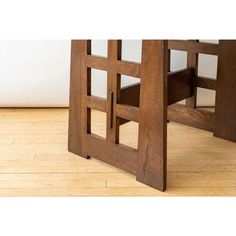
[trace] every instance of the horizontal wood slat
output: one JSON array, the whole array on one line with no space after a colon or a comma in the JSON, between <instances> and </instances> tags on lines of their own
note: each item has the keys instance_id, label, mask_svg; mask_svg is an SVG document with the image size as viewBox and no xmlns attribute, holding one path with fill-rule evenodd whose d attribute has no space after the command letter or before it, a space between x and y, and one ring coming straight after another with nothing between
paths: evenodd
<instances>
[{"instance_id":1,"label":"horizontal wood slat","mask_svg":"<svg viewBox=\"0 0 236 236\"><path fill-rule=\"evenodd\" d=\"M88 134L87 133L85 143L86 141L86 151L88 156L94 157L113 166L114 166L129 172L133 174L136 174L136 166L137 150L134 149L130 147L122 145L123 144L116 144L109 142L105 142L104 139L92 134Z\"/></svg>"},{"instance_id":2,"label":"horizontal wood slat","mask_svg":"<svg viewBox=\"0 0 236 236\"><path fill-rule=\"evenodd\" d=\"M98 110L103 112L107 112L107 103L106 99L101 98L94 96L87 96L87 107L89 108Z\"/></svg>"},{"instance_id":3,"label":"horizontal wood slat","mask_svg":"<svg viewBox=\"0 0 236 236\"><path fill-rule=\"evenodd\" d=\"M192 96L193 94L193 82L194 70L190 68L175 72L170 72L168 75L168 88L167 86L168 92L168 105L174 104L175 103Z\"/></svg>"},{"instance_id":4,"label":"horizontal wood slat","mask_svg":"<svg viewBox=\"0 0 236 236\"><path fill-rule=\"evenodd\" d=\"M114 66L113 68L118 74L122 74L126 75L140 78L140 64L138 63L126 61L117 60L115 64L112 66ZM87 55L87 67L96 69L108 71L108 58L97 56L91 55Z\"/></svg>"},{"instance_id":5,"label":"horizontal wood slat","mask_svg":"<svg viewBox=\"0 0 236 236\"><path fill-rule=\"evenodd\" d=\"M129 121L133 121L138 122L139 120L139 108L127 105L117 104L115 106L115 112L116 116L120 117L121 118L125 119Z\"/></svg>"},{"instance_id":6,"label":"horizontal wood slat","mask_svg":"<svg viewBox=\"0 0 236 236\"><path fill-rule=\"evenodd\" d=\"M138 63L126 61L118 60L116 62L116 69L117 73L126 75L140 78L140 64Z\"/></svg>"},{"instance_id":7,"label":"horizontal wood slat","mask_svg":"<svg viewBox=\"0 0 236 236\"><path fill-rule=\"evenodd\" d=\"M212 90L216 90L216 80L204 77L197 77L196 80L196 86L199 87Z\"/></svg>"},{"instance_id":8,"label":"horizontal wood slat","mask_svg":"<svg viewBox=\"0 0 236 236\"><path fill-rule=\"evenodd\" d=\"M170 72L168 75L168 105L175 103L184 99L192 96L192 78L194 75L194 71L190 68L175 72ZM137 83L133 85L130 85L121 89L120 103L138 107L139 106L140 92L140 83Z\"/></svg>"},{"instance_id":9,"label":"horizontal wood slat","mask_svg":"<svg viewBox=\"0 0 236 236\"><path fill-rule=\"evenodd\" d=\"M87 61L86 59L87 64L86 66L90 68L99 69L99 70L103 70L107 71L108 69L108 62L107 58L98 56L87 55Z\"/></svg>"},{"instance_id":10,"label":"horizontal wood slat","mask_svg":"<svg viewBox=\"0 0 236 236\"><path fill-rule=\"evenodd\" d=\"M217 44L203 43L190 41L180 40L168 40L168 49L175 50L179 50L186 51L194 53L200 53L207 54L218 55L219 48Z\"/></svg>"},{"instance_id":11,"label":"horizontal wood slat","mask_svg":"<svg viewBox=\"0 0 236 236\"><path fill-rule=\"evenodd\" d=\"M120 96L120 101L118 101L122 104L129 104L129 105L138 107L139 106L140 92L140 83L136 83L136 84L129 85L122 88L121 87Z\"/></svg>"},{"instance_id":12,"label":"horizontal wood slat","mask_svg":"<svg viewBox=\"0 0 236 236\"><path fill-rule=\"evenodd\" d=\"M192 109L180 104L174 104L168 107L168 120L191 126L197 128L209 131L213 131L215 116L214 112L196 109Z\"/></svg>"}]
</instances>

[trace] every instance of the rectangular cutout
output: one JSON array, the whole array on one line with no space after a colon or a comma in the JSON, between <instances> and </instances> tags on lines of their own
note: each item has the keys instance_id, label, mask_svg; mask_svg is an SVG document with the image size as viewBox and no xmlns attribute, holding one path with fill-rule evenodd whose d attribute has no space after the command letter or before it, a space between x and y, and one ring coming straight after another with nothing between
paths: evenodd
<instances>
[{"instance_id":1,"label":"rectangular cutout","mask_svg":"<svg viewBox=\"0 0 236 236\"><path fill-rule=\"evenodd\" d=\"M203 54L199 53L198 60L198 76L208 77L209 78L216 79L217 75L217 74L218 56L213 55Z\"/></svg>"},{"instance_id":2,"label":"rectangular cutout","mask_svg":"<svg viewBox=\"0 0 236 236\"><path fill-rule=\"evenodd\" d=\"M170 50L170 71L176 71L181 70L187 68L187 52L185 51L174 50Z\"/></svg>"},{"instance_id":3,"label":"rectangular cutout","mask_svg":"<svg viewBox=\"0 0 236 236\"><path fill-rule=\"evenodd\" d=\"M130 121L120 126L119 127L119 143L126 146L130 147L134 149L138 149L138 135L139 125L138 123L133 121Z\"/></svg>"},{"instance_id":4,"label":"rectangular cutout","mask_svg":"<svg viewBox=\"0 0 236 236\"><path fill-rule=\"evenodd\" d=\"M106 138L106 124L107 114L104 112L99 111L94 109L89 109L91 113L91 119L89 123L90 123L90 127L88 127L89 133L94 134L103 138Z\"/></svg>"},{"instance_id":5,"label":"rectangular cutout","mask_svg":"<svg viewBox=\"0 0 236 236\"><path fill-rule=\"evenodd\" d=\"M91 54L93 55L107 57L108 53L108 41L106 40L91 40Z\"/></svg>"},{"instance_id":6,"label":"rectangular cutout","mask_svg":"<svg viewBox=\"0 0 236 236\"><path fill-rule=\"evenodd\" d=\"M140 88L140 79L136 77L129 76L123 75L119 75L118 77L120 81L120 95L118 99L118 103L132 106L139 107Z\"/></svg>"},{"instance_id":7,"label":"rectangular cutout","mask_svg":"<svg viewBox=\"0 0 236 236\"><path fill-rule=\"evenodd\" d=\"M122 49L121 53L122 57L121 58L122 60L136 62L141 63L141 59L142 45L142 40L122 40Z\"/></svg>"},{"instance_id":8,"label":"rectangular cutout","mask_svg":"<svg viewBox=\"0 0 236 236\"><path fill-rule=\"evenodd\" d=\"M219 40L199 40L199 42L204 43L217 44L219 44Z\"/></svg>"},{"instance_id":9,"label":"rectangular cutout","mask_svg":"<svg viewBox=\"0 0 236 236\"><path fill-rule=\"evenodd\" d=\"M103 98L107 98L107 72L105 71L91 68L91 94L88 93L88 95L90 95Z\"/></svg>"},{"instance_id":10,"label":"rectangular cutout","mask_svg":"<svg viewBox=\"0 0 236 236\"><path fill-rule=\"evenodd\" d=\"M215 106L215 102L216 92L212 90L201 88L197 88L197 106Z\"/></svg>"}]
</instances>

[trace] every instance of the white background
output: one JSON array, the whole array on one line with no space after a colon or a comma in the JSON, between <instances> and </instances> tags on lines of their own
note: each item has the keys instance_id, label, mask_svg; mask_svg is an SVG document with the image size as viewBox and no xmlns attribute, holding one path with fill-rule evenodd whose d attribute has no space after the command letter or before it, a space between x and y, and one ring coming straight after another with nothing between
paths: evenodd
<instances>
[{"instance_id":1,"label":"white background","mask_svg":"<svg viewBox=\"0 0 236 236\"><path fill-rule=\"evenodd\" d=\"M69 96L70 60L70 40L0 40L0 107L64 107L68 106ZM141 40L123 40L122 59L140 62L141 58ZM200 55L199 70L199 75L216 78L216 71L217 57L204 55ZM93 70L92 75L92 94L106 98L106 73L101 71ZM171 69L174 70L181 69L186 67L186 53L174 51L172 52ZM215 93L208 90L199 89L198 105L214 105ZM107 40L93 40L92 54L107 56ZM122 79L122 86L139 81L135 78L125 76Z\"/></svg>"}]
</instances>

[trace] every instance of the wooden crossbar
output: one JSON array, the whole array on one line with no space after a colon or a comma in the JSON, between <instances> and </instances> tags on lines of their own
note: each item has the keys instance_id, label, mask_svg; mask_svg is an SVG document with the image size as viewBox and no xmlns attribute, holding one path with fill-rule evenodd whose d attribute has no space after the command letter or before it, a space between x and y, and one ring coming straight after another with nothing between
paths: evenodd
<instances>
[{"instance_id":1,"label":"wooden crossbar","mask_svg":"<svg viewBox=\"0 0 236 236\"><path fill-rule=\"evenodd\" d=\"M192 109L180 104L174 104L168 107L168 120L169 120L186 125L205 130L213 132L214 128L215 115L214 112L197 109Z\"/></svg>"},{"instance_id":2,"label":"wooden crossbar","mask_svg":"<svg viewBox=\"0 0 236 236\"><path fill-rule=\"evenodd\" d=\"M195 78L196 80L196 86L199 87L211 90L216 90L216 80L205 77L201 77L199 76Z\"/></svg>"},{"instance_id":3,"label":"wooden crossbar","mask_svg":"<svg viewBox=\"0 0 236 236\"><path fill-rule=\"evenodd\" d=\"M136 172L137 150L134 149L121 144L115 144L110 142L106 142L106 140L96 135L92 134L89 134L85 136L84 140L87 146L86 151L87 155L94 157L109 164L129 172L135 174L136 174Z\"/></svg>"},{"instance_id":4,"label":"wooden crossbar","mask_svg":"<svg viewBox=\"0 0 236 236\"><path fill-rule=\"evenodd\" d=\"M107 112L107 103L106 99L94 96L87 96L87 100L86 103L88 108L95 109L99 111L106 112Z\"/></svg>"},{"instance_id":5,"label":"wooden crossbar","mask_svg":"<svg viewBox=\"0 0 236 236\"><path fill-rule=\"evenodd\" d=\"M113 68L117 73L135 77L140 78L140 64L138 63L126 61L117 60L116 63ZM108 64L109 60L107 58L99 56L91 55L87 55L87 67L102 70L107 71L108 69Z\"/></svg>"},{"instance_id":6,"label":"wooden crossbar","mask_svg":"<svg viewBox=\"0 0 236 236\"><path fill-rule=\"evenodd\" d=\"M190 67L186 69L175 72L172 72L168 73L167 81L168 85L168 105L170 105L175 103L192 96L192 77L194 76L194 72ZM120 103L138 107L140 98L139 96L140 92L140 83L136 83L136 84L125 87L121 89Z\"/></svg>"},{"instance_id":7,"label":"wooden crossbar","mask_svg":"<svg viewBox=\"0 0 236 236\"><path fill-rule=\"evenodd\" d=\"M168 49L173 50L177 50L186 51L194 53L200 53L207 54L218 55L219 53L219 46L216 44L206 43L189 41L181 40L168 40Z\"/></svg>"}]
</instances>

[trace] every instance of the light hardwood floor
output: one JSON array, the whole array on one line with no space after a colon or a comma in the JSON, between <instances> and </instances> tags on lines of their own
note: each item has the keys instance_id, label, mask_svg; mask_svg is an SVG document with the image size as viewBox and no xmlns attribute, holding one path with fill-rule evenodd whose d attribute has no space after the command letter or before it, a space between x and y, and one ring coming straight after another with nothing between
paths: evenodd
<instances>
[{"instance_id":1,"label":"light hardwood floor","mask_svg":"<svg viewBox=\"0 0 236 236\"><path fill-rule=\"evenodd\" d=\"M213 196L222 195L236 195L236 143L227 141L213 137L211 133L173 123L168 123L168 179L167 190L163 193L137 182L134 176L94 159L86 160L68 152L67 143L68 109L0 109L0 196L99 196L103 195L112 196L142 196L147 195L151 196L194 195L209 195ZM128 145L135 147L137 139L137 124L132 122L121 126L121 142ZM93 124L92 129L96 134L104 135L104 114L99 112L92 112Z\"/></svg>"}]
</instances>

